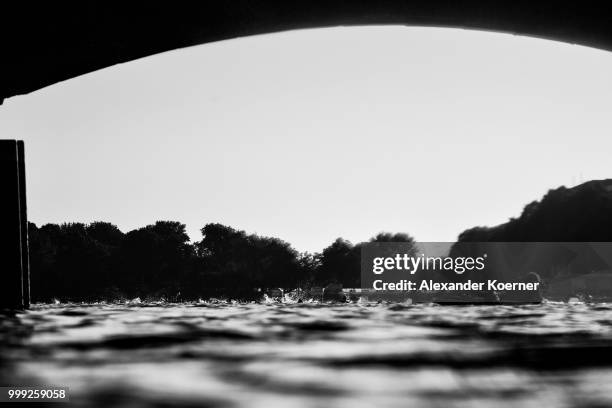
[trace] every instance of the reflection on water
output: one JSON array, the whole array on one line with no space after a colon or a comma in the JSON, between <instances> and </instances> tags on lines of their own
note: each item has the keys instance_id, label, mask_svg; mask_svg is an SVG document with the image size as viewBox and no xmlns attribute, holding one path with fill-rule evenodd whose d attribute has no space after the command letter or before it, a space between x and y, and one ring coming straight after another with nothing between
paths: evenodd
<instances>
[{"instance_id":1,"label":"reflection on water","mask_svg":"<svg viewBox=\"0 0 612 408\"><path fill-rule=\"evenodd\" d=\"M71 406L142 406L349 407L412 406L437 407L503 407L584 406L595 407L612 406L612 304L581 304L548 303L522 306L451 306L384 304L244 304L200 303L196 304L74 305L37 305L30 311L3 319L1 326L0 385L53 385L70 387Z\"/></svg>"}]
</instances>

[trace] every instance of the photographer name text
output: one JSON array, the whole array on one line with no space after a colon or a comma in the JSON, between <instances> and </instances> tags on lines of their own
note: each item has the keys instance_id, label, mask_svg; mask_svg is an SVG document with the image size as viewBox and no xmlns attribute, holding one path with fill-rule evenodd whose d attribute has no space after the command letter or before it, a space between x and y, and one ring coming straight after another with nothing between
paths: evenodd
<instances>
[{"instance_id":1,"label":"photographer name text","mask_svg":"<svg viewBox=\"0 0 612 408\"><path fill-rule=\"evenodd\" d=\"M470 280L463 282L434 282L433 280L413 281L404 279L396 282L385 282L382 280L375 280L373 283L373 290L390 291L481 291L485 290L496 291L535 291L539 289L540 282L501 282L497 280L490 279L485 282L474 282Z\"/></svg>"}]
</instances>

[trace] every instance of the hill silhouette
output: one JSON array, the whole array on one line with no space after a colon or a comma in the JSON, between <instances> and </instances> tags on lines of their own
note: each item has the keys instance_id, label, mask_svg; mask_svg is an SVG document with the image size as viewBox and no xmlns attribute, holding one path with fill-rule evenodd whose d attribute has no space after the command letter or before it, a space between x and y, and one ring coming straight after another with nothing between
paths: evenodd
<instances>
[{"instance_id":1,"label":"hill silhouette","mask_svg":"<svg viewBox=\"0 0 612 408\"><path fill-rule=\"evenodd\" d=\"M526 205L518 218L512 218L506 223L492 227L476 227L463 231L458 238L458 242L607 242L612 241L612 179L590 181L572 188L561 187L549 190L541 200L532 202Z\"/></svg>"},{"instance_id":2,"label":"hill silhouette","mask_svg":"<svg viewBox=\"0 0 612 408\"><path fill-rule=\"evenodd\" d=\"M580 242L601 243L612 242L612 179L590 181L572 188L560 187L548 191L541 200L527 204L519 217L494 227L475 227L461 233L453 250L465 242L482 243L486 242L539 243L534 245L520 245L513 250L517 251L513 259L516 263L510 272L514 276L498 276L494 270L491 277L518 280L532 279L527 271L537 272L537 279L543 280L546 298L553 300L567 300L576 296L588 299L598 299L609 301L612 290L612 270L607 260L609 256L602 257L600 251L609 251L605 245L578 246L570 243ZM557 246L548 244L556 242L567 243ZM470 249L478 252L478 243Z\"/></svg>"}]
</instances>

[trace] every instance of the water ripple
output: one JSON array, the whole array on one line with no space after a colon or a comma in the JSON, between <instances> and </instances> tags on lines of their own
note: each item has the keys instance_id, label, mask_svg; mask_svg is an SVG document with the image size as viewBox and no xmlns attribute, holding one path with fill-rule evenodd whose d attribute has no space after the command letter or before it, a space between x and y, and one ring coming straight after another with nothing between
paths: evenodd
<instances>
[{"instance_id":1,"label":"water ripple","mask_svg":"<svg viewBox=\"0 0 612 408\"><path fill-rule=\"evenodd\" d=\"M386 304L296 304L218 303L182 304L86 304L36 305L30 311L6 316L0 323L0 378L4 384L69 386L74 406L226 406L269 407L278 405L303 407L418 406L428 407L505 406L612 406L612 304L581 304L549 303L519 306L453 306Z\"/></svg>"}]
</instances>

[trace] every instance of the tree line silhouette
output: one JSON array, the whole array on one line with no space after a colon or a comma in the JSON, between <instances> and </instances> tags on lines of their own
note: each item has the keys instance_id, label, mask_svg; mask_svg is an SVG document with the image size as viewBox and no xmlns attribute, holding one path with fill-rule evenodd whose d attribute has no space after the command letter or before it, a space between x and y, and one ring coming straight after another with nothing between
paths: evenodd
<instances>
[{"instance_id":1,"label":"tree line silhouette","mask_svg":"<svg viewBox=\"0 0 612 408\"><path fill-rule=\"evenodd\" d=\"M354 244L340 237L319 253L299 253L288 243L276 238L260 236L212 222L201 229L202 240L191 243L185 229L185 225L174 221L159 221L154 224L125 233L108 222L48 224L39 227L29 222L31 281L33 301L49 301L53 299L81 301L142 297L182 300L222 296L247 299L261 297L261 290L280 288L287 290L337 284L347 287L360 287L360 256L362 243ZM551 190L540 200L526 205L521 215L495 227L477 227L466 230L459 235L458 242L551 242L612 241L612 180L594 180L572 188L561 187ZM415 242L408 234L381 233L371 238L370 242Z\"/></svg>"},{"instance_id":2,"label":"tree line silhouette","mask_svg":"<svg viewBox=\"0 0 612 408\"><path fill-rule=\"evenodd\" d=\"M32 294L34 302L46 302L58 299L65 301L84 301L141 298L162 299L180 301L214 297L227 297L243 299L252 299L263 296L261 291L274 288L292 289L339 284L348 287L360 287L360 257L361 245L339 238L319 253L299 253L288 243L276 238L259 236L216 223L207 224L201 229L202 240L191 243L183 223L172 221L159 221L154 224L124 233L108 222L49 224L39 227L29 222L30 261ZM380 233L369 241L414 242L413 238L406 234Z\"/></svg>"}]
</instances>

